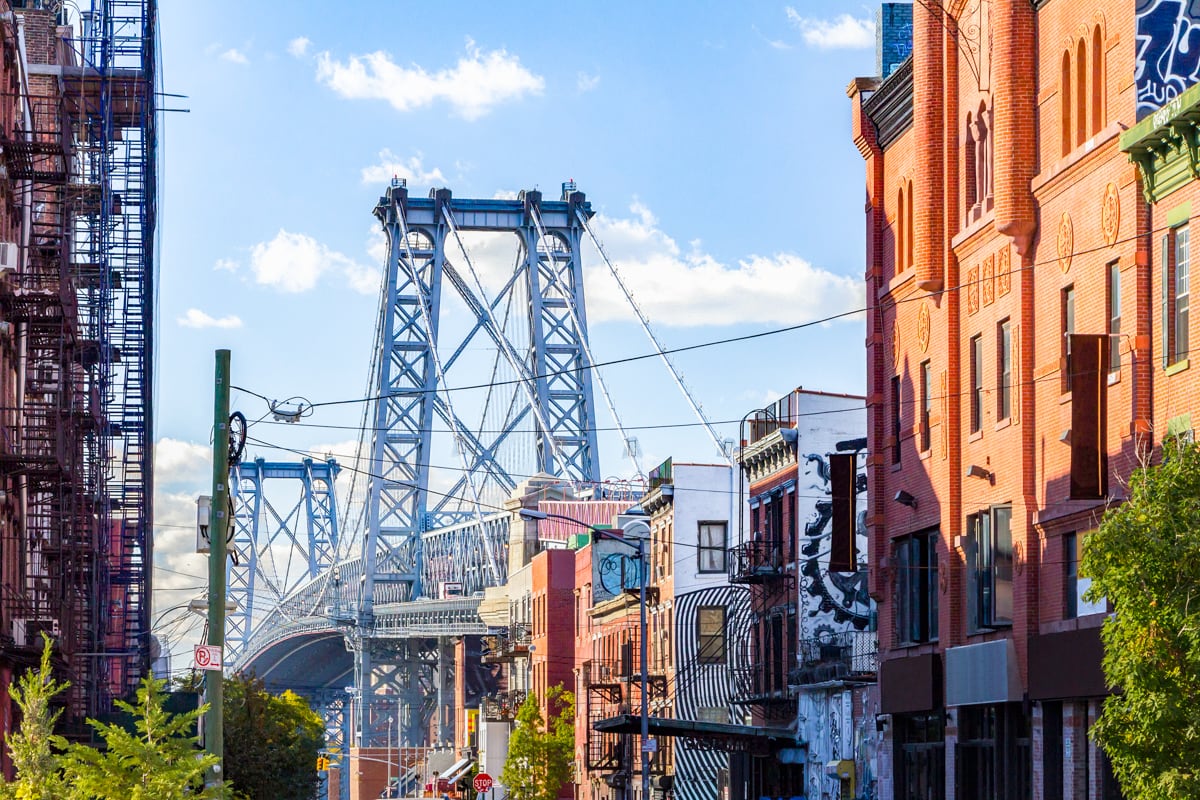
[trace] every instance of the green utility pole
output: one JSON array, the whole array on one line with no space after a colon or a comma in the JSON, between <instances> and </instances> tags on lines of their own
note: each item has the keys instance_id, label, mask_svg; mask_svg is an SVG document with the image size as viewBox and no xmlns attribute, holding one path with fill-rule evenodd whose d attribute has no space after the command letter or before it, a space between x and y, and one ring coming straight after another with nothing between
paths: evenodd
<instances>
[{"instance_id":1,"label":"green utility pole","mask_svg":"<svg viewBox=\"0 0 1200 800\"><path fill-rule=\"evenodd\" d=\"M216 350L213 438L213 477L209 530L208 645L223 649L226 607L226 578L227 536L230 504L229 493L230 350ZM206 780L209 785L220 785L223 781L223 669L205 671L205 698L209 706L205 716L205 750L220 759Z\"/></svg>"}]
</instances>

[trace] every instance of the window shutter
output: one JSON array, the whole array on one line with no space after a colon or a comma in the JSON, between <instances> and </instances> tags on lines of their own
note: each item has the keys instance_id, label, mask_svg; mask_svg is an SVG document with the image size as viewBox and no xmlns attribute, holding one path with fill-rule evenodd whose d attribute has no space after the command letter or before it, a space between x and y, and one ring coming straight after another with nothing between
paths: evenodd
<instances>
[{"instance_id":1,"label":"window shutter","mask_svg":"<svg viewBox=\"0 0 1200 800\"><path fill-rule=\"evenodd\" d=\"M829 456L832 502L832 527L829 572L853 572L857 570L856 546L857 521L855 488L856 478L856 456L852 453L836 453Z\"/></svg>"},{"instance_id":2,"label":"window shutter","mask_svg":"<svg viewBox=\"0 0 1200 800\"><path fill-rule=\"evenodd\" d=\"M1109 348L1106 335L1074 334L1070 336L1073 367L1071 379L1072 402L1071 417L1071 462L1069 496L1071 500L1089 500L1102 499L1107 492L1106 436L1107 418L1106 398Z\"/></svg>"}]
</instances>

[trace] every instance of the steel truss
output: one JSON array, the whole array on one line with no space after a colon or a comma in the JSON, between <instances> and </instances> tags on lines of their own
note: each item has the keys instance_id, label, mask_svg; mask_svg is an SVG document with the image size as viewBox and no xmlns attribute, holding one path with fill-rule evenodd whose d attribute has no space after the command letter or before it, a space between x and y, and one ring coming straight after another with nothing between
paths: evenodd
<instances>
[{"instance_id":1,"label":"steel truss","mask_svg":"<svg viewBox=\"0 0 1200 800\"><path fill-rule=\"evenodd\" d=\"M332 458L325 462L273 463L259 459L249 463L239 463L231 469L231 499L233 503L232 548L236 558L227 565L228 598L233 606L227 617L226 658L238 665L257 624L263 613L279 608L284 598L334 566L339 540L335 483L340 468ZM269 487L286 483L299 492L288 495L290 506L271 501Z\"/></svg>"}]
</instances>

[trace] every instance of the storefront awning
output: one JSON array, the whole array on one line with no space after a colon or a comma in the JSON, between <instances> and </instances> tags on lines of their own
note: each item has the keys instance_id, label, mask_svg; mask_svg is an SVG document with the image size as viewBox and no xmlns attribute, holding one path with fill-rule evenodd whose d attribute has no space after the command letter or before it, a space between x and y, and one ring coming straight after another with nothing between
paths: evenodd
<instances>
[{"instance_id":1,"label":"storefront awning","mask_svg":"<svg viewBox=\"0 0 1200 800\"><path fill-rule=\"evenodd\" d=\"M796 734L789 729L740 725L692 720L685 720L651 717L648 721L649 733L653 736L684 738L728 743L740 750L755 747L766 749L783 746L794 746L798 744ZM624 714L595 722L593 728L599 732L626 734L638 734L641 730L641 717L633 714Z\"/></svg>"}]
</instances>

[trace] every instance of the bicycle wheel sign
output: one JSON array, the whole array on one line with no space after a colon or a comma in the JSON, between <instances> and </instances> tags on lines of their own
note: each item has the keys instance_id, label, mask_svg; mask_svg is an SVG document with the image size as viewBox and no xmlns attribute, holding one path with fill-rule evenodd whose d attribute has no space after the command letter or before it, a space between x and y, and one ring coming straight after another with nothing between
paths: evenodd
<instances>
[{"instance_id":1,"label":"bicycle wheel sign","mask_svg":"<svg viewBox=\"0 0 1200 800\"><path fill-rule=\"evenodd\" d=\"M194 656L196 667L202 670L221 671L223 668L223 660L222 647L211 645L196 645L194 648Z\"/></svg>"}]
</instances>

